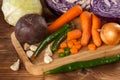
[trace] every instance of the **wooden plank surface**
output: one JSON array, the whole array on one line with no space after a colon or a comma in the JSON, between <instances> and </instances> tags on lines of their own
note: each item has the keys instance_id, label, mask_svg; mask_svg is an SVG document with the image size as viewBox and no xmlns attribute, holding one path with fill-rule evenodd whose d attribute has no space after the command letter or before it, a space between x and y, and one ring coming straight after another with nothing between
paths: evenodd
<instances>
[{"instance_id":1,"label":"wooden plank surface","mask_svg":"<svg viewBox=\"0 0 120 80\"><path fill-rule=\"evenodd\" d=\"M103 66L90 69L87 70L87 72L86 74L86 70L83 70L81 74L81 70L71 72L63 74L58 74L46 76L34 76L30 74L26 71L24 66L22 62L21 63L20 70L15 72L10 69L10 65L14 63L19 57L17 54L17 53L14 48L11 42L10 36L13 31L14 31L14 27L12 27L5 22L1 9L0 10L0 80L119 80L120 78L120 63L116 63L108 65ZM3 0L0 0L0 6L2 1ZM46 16L49 17L49 16L50 15Z\"/></svg>"}]
</instances>

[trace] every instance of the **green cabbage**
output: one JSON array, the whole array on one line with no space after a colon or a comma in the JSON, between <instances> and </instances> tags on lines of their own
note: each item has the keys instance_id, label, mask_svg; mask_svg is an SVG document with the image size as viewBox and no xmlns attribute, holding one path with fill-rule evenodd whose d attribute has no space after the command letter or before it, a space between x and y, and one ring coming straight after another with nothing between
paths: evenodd
<instances>
[{"instance_id":1,"label":"green cabbage","mask_svg":"<svg viewBox=\"0 0 120 80\"><path fill-rule=\"evenodd\" d=\"M27 14L40 14L41 16L42 12L42 6L40 2L40 0L3 0L2 6L2 10L4 15L4 17L7 23L8 22L10 25L15 26L17 22L20 18L21 17Z\"/></svg>"}]
</instances>

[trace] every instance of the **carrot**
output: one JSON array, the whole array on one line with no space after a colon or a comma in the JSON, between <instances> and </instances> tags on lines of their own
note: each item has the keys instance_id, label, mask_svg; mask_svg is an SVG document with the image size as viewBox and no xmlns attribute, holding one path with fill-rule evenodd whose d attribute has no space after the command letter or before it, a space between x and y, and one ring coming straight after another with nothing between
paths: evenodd
<instances>
[{"instance_id":1,"label":"carrot","mask_svg":"<svg viewBox=\"0 0 120 80\"><path fill-rule=\"evenodd\" d=\"M74 42L73 41L74 45L79 45L80 44L81 46L81 41L80 40L76 40L78 41Z\"/></svg>"},{"instance_id":2,"label":"carrot","mask_svg":"<svg viewBox=\"0 0 120 80\"><path fill-rule=\"evenodd\" d=\"M58 49L57 53L65 52L64 51L64 49L60 49L62 48Z\"/></svg>"},{"instance_id":3,"label":"carrot","mask_svg":"<svg viewBox=\"0 0 120 80\"><path fill-rule=\"evenodd\" d=\"M73 30L67 33L67 41L75 39L79 39L80 38L82 34L80 30L76 29L74 30Z\"/></svg>"},{"instance_id":4,"label":"carrot","mask_svg":"<svg viewBox=\"0 0 120 80\"><path fill-rule=\"evenodd\" d=\"M68 47L66 42L62 42L60 45L60 48L64 48Z\"/></svg>"},{"instance_id":5,"label":"carrot","mask_svg":"<svg viewBox=\"0 0 120 80\"><path fill-rule=\"evenodd\" d=\"M97 30L100 29L101 25L101 21L97 16L92 13L92 39L94 44L98 47L102 45L102 42L99 31Z\"/></svg>"},{"instance_id":6,"label":"carrot","mask_svg":"<svg viewBox=\"0 0 120 80\"><path fill-rule=\"evenodd\" d=\"M82 13L82 10L81 6L77 5L76 5L70 9L65 13L62 15L49 26L48 27L49 32L53 32L60 28L62 26L66 23L70 21L74 18L78 16Z\"/></svg>"},{"instance_id":7,"label":"carrot","mask_svg":"<svg viewBox=\"0 0 120 80\"><path fill-rule=\"evenodd\" d=\"M93 51L94 49L95 51L97 47L96 46L94 43L90 43L92 44L88 44L88 49Z\"/></svg>"},{"instance_id":8,"label":"carrot","mask_svg":"<svg viewBox=\"0 0 120 80\"><path fill-rule=\"evenodd\" d=\"M78 53L78 49L74 48L71 48L70 50L71 54L75 54Z\"/></svg>"},{"instance_id":9,"label":"carrot","mask_svg":"<svg viewBox=\"0 0 120 80\"><path fill-rule=\"evenodd\" d=\"M76 17L76 18L72 20L73 24L75 25L77 29L81 30L81 27L79 17Z\"/></svg>"},{"instance_id":10,"label":"carrot","mask_svg":"<svg viewBox=\"0 0 120 80\"><path fill-rule=\"evenodd\" d=\"M74 42L72 43L75 44L77 43L77 41L78 40L74 39L70 41Z\"/></svg>"},{"instance_id":11,"label":"carrot","mask_svg":"<svg viewBox=\"0 0 120 80\"><path fill-rule=\"evenodd\" d=\"M76 44L75 46L74 44L72 48L77 48L75 49L80 50L82 46L81 44Z\"/></svg>"},{"instance_id":12,"label":"carrot","mask_svg":"<svg viewBox=\"0 0 120 80\"><path fill-rule=\"evenodd\" d=\"M74 45L73 41L69 40L71 41L67 41L68 48L72 48L73 44Z\"/></svg>"},{"instance_id":13,"label":"carrot","mask_svg":"<svg viewBox=\"0 0 120 80\"><path fill-rule=\"evenodd\" d=\"M87 12L89 11L85 11L81 13L83 14L80 15L80 21L82 29L82 33L81 42L82 45L85 46L89 43L91 36L91 13Z\"/></svg>"}]
</instances>

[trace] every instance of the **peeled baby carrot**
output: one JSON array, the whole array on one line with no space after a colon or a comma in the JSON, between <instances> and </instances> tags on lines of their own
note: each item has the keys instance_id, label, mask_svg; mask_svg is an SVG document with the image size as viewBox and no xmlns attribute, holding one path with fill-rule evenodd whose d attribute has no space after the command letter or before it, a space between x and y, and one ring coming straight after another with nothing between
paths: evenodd
<instances>
[{"instance_id":1,"label":"peeled baby carrot","mask_svg":"<svg viewBox=\"0 0 120 80\"><path fill-rule=\"evenodd\" d=\"M86 11L82 12L82 14L80 16L80 21L82 29L82 33L81 42L82 46L87 46L88 42L89 43L91 36L91 13L87 11Z\"/></svg>"},{"instance_id":2,"label":"peeled baby carrot","mask_svg":"<svg viewBox=\"0 0 120 80\"><path fill-rule=\"evenodd\" d=\"M74 44L72 40L68 41L67 42L68 48L72 48L72 47Z\"/></svg>"},{"instance_id":3,"label":"peeled baby carrot","mask_svg":"<svg viewBox=\"0 0 120 80\"><path fill-rule=\"evenodd\" d=\"M58 52L59 53L64 52L64 49L60 49L62 48L58 49L57 53Z\"/></svg>"},{"instance_id":4,"label":"peeled baby carrot","mask_svg":"<svg viewBox=\"0 0 120 80\"><path fill-rule=\"evenodd\" d=\"M96 46L94 43L90 43L92 44L88 44L88 49L93 51L94 49L95 51L97 47Z\"/></svg>"},{"instance_id":5,"label":"peeled baby carrot","mask_svg":"<svg viewBox=\"0 0 120 80\"><path fill-rule=\"evenodd\" d=\"M92 39L94 44L98 47L102 45L102 41L100 36L100 32L97 30L100 29L101 25L101 21L97 16L92 13Z\"/></svg>"},{"instance_id":6,"label":"peeled baby carrot","mask_svg":"<svg viewBox=\"0 0 120 80\"><path fill-rule=\"evenodd\" d=\"M74 39L70 41L74 42L72 43L75 44L77 43L77 41L78 40Z\"/></svg>"},{"instance_id":7,"label":"peeled baby carrot","mask_svg":"<svg viewBox=\"0 0 120 80\"><path fill-rule=\"evenodd\" d=\"M80 44L81 46L81 42L82 41L78 40L73 42L75 44L73 45L77 45Z\"/></svg>"},{"instance_id":8,"label":"peeled baby carrot","mask_svg":"<svg viewBox=\"0 0 120 80\"><path fill-rule=\"evenodd\" d=\"M68 47L66 42L62 42L60 45L60 48L64 48Z\"/></svg>"},{"instance_id":9,"label":"peeled baby carrot","mask_svg":"<svg viewBox=\"0 0 120 80\"><path fill-rule=\"evenodd\" d=\"M74 29L76 30L73 30L67 33L67 41L75 39L79 39L80 38L82 34L80 30L78 29Z\"/></svg>"},{"instance_id":10,"label":"peeled baby carrot","mask_svg":"<svg viewBox=\"0 0 120 80\"><path fill-rule=\"evenodd\" d=\"M75 49L80 50L82 46L81 44L76 44L75 46L74 44L72 48L77 48Z\"/></svg>"},{"instance_id":11,"label":"peeled baby carrot","mask_svg":"<svg viewBox=\"0 0 120 80\"><path fill-rule=\"evenodd\" d=\"M78 49L76 48L71 48L70 50L71 54L77 54L78 53Z\"/></svg>"},{"instance_id":12,"label":"peeled baby carrot","mask_svg":"<svg viewBox=\"0 0 120 80\"><path fill-rule=\"evenodd\" d=\"M49 32L51 32L51 33L55 31L65 24L66 23L70 21L74 18L78 16L82 13L82 9L81 6L77 5L76 5L70 9L65 13L62 15L55 21L49 26L48 27Z\"/></svg>"}]
</instances>

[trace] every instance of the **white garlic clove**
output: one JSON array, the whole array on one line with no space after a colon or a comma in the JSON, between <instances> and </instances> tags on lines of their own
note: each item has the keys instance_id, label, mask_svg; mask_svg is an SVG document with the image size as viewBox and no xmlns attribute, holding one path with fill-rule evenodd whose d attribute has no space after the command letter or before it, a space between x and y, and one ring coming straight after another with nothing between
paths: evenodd
<instances>
[{"instance_id":1,"label":"white garlic clove","mask_svg":"<svg viewBox=\"0 0 120 80\"><path fill-rule=\"evenodd\" d=\"M38 46L32 45L30 46L30 50L35 51L36 51L37 47Z\"/></svg>"},{"instance_id":2,"label":"white garlic clove","mask_svg":"<svg viewBox=\"0 0 120 80\"><path fill-rule=\"evenodd\" d=\"M49 44L45 50L45 52L44 56L52 56L53 54L50 48L51 45Z\"/></svg>"},{"instance_id":3,"label":"white garlic clove","mask_svg":"<svg viewBox=\"0 0 120 80\"><path fill-rule=\"evenodd\" d=\"M25 43L24 46L24 50L29 50L30 49L30 45L27 43Z\"/></svg>"},{"instance_id":4,"label":"white garlic clove","mask_svg":"<svg viewBox=\"0 0 120 80\"><path fill-rule=\"evenodd\" d=\"M32 56L34 52L30 50L29 50L25 52L27 53L26 54L28 58L32 58L30 57Z\"/></svg>"},{"instance_id":5,"label":"white garlic clove","mask_svg":"<svg viewBox=\"0 0 120 80\"><path fill-rule=\"evenodd\" d=\"M18 59L17 61L13 63L10 67L11 70L15 71L19 70L20 64L20 60Z\"/></svg>"},{"instance_id":6,"label":"white garlic clove","mask_svg":"<svg viewBox=\"0 0 120 80\"><path fill-rule=\"evenodd\" d=\"M53 59L49 56L44 56L44 61L45 63L49 63L53 61Z\"/></svg>"}]
</instances>

